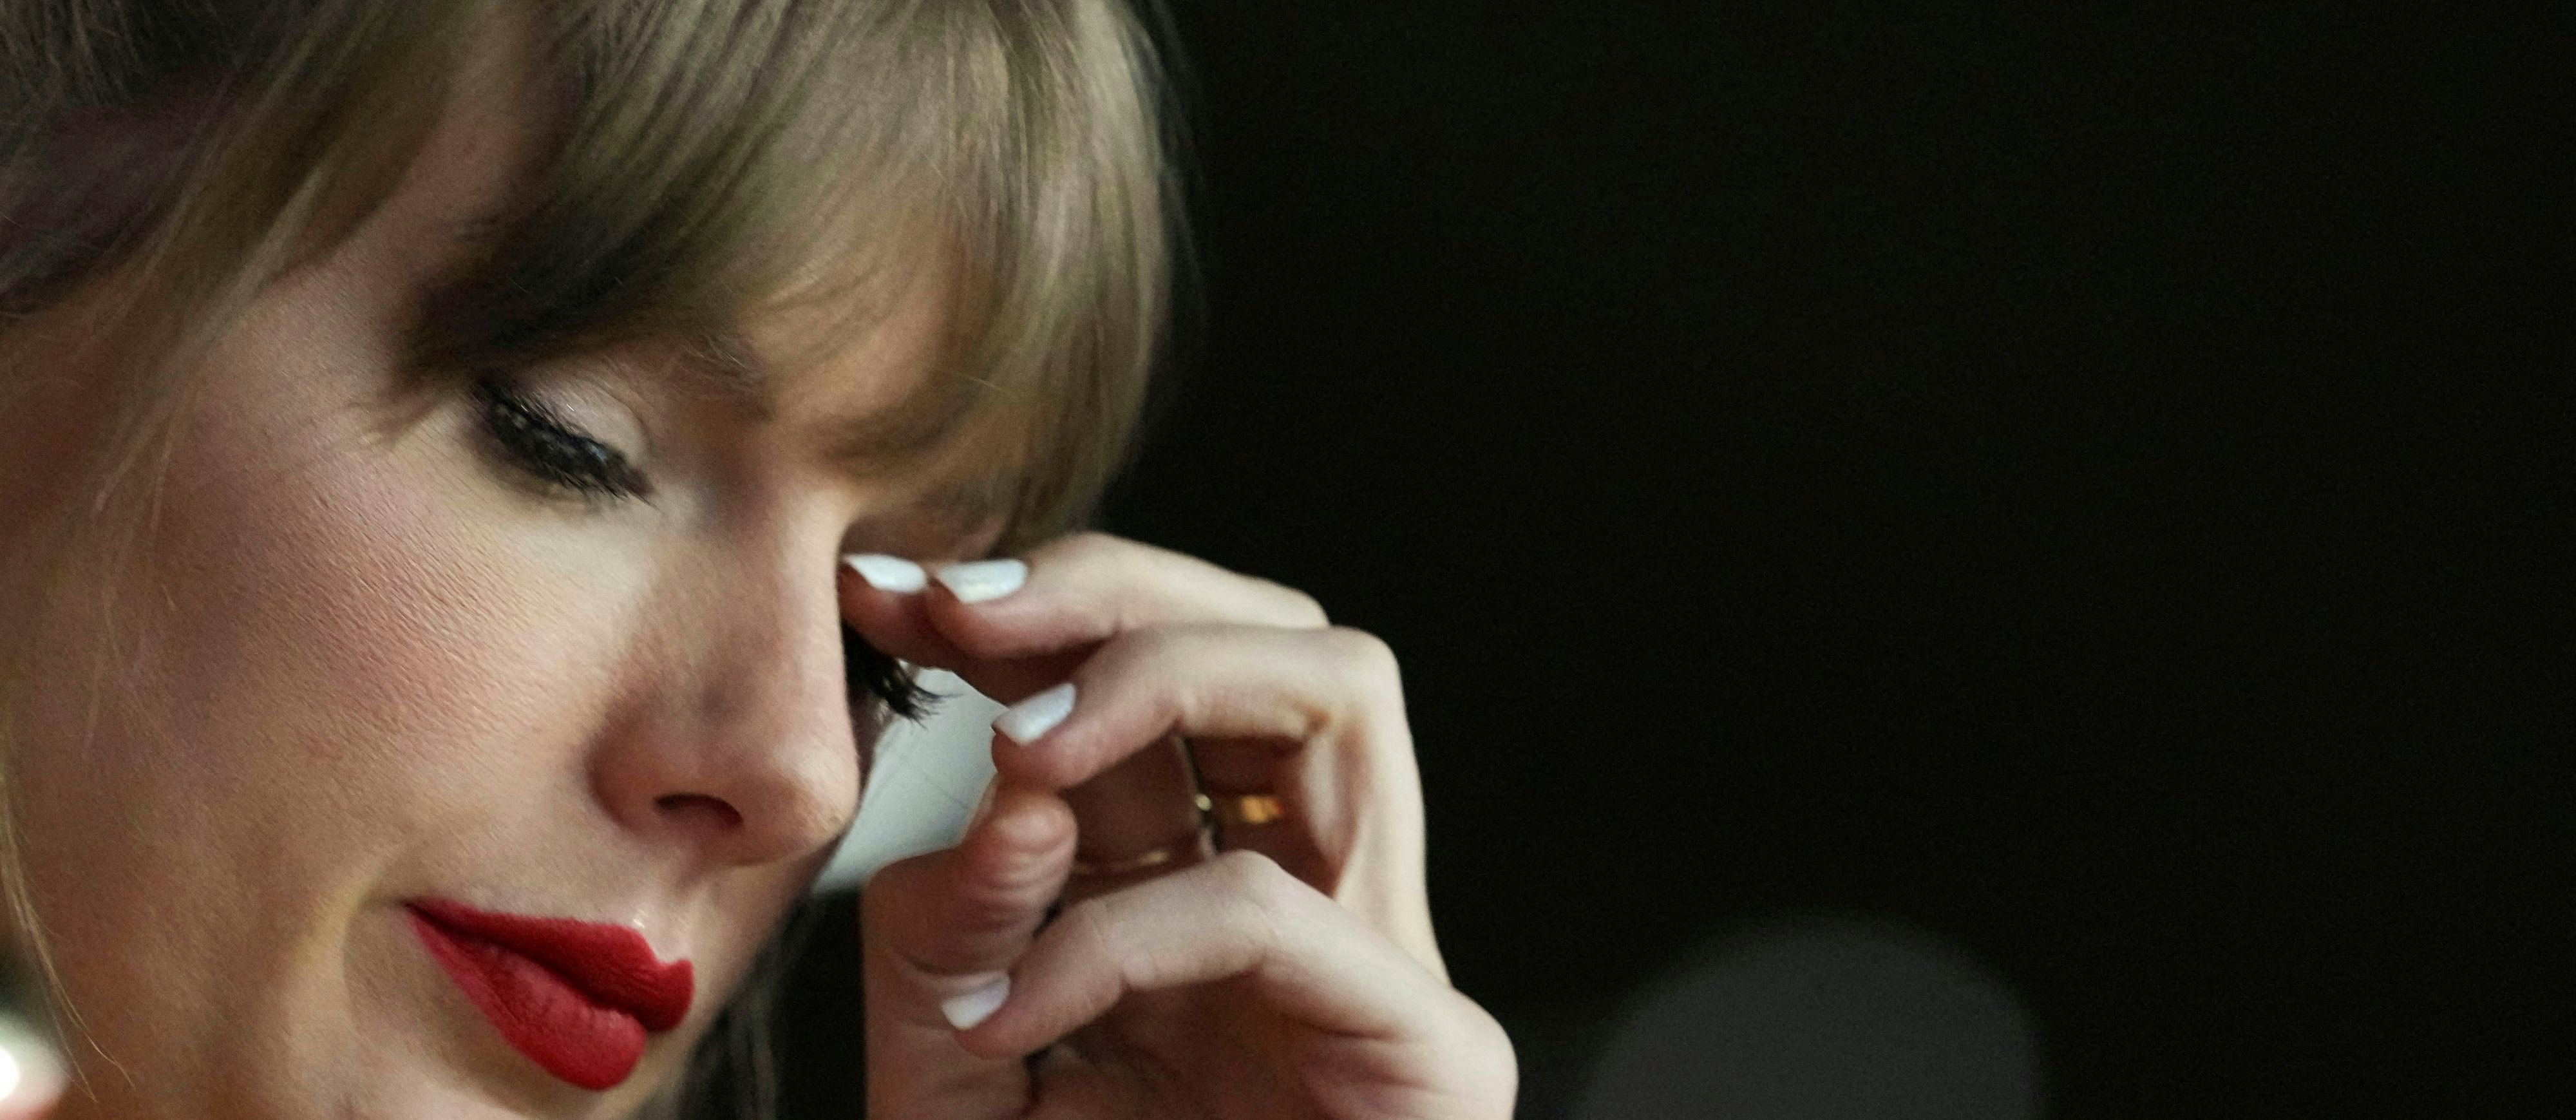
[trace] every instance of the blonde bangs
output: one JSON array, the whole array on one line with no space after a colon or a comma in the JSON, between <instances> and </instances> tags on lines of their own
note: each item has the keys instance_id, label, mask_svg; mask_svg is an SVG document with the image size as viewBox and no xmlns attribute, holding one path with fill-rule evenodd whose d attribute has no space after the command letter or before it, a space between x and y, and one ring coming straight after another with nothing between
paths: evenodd
<instances>
[{"instance_id":1,"label":"blonde bangs","mask_svg":"<svg viewBox=\"0 0 2576 1120\"><path fill-rule=\"evenodd\" d=\"M821 326L785 364L822 360L863 336L904 293L925 282L947 286L953 324L940 375L885 423L889 445L938 460L981 513L1003 518L1007 550L1075 526L1123 460L1167 313L1173 204L1159 114L1160 78L1145 31L1116 3L912 3L774 6L719 20L686 3L647 15L621 2L565 9L552 44L566 99L559 145L479 265L435 301L414 340L418 368L429 374L518 367L643 338L698 339L773 311L822 309Z\"/></svg>"}]
</instances>

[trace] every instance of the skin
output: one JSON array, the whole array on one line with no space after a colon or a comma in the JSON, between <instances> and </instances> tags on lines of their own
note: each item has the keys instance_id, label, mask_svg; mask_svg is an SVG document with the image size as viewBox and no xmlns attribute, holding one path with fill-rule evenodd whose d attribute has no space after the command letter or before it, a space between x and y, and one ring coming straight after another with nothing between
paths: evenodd
<instances>
[{"instance_id":1,"label":"skin","mask_svg":"<svg viewBox=\"0 0 2576 1120\"><path fill-rule=\"evenodd\" d=\"M826 454L841 429L891 408L932 373L949 297L934 269L849 351L785 375L765 416L712 400L673 372L677 351L642 345L535 372L531 391L651 477L651 501L592 501L545 492L491 451L467 396L410 401L396 376L397 344L424 291L464 250L456 232L506 192L534 134L506 96L468 97L449 114L392 197L344 240L273 284L195 373L205 391L170 445L165 498L131 565L82 556L67 594L38 599L28 545L0 543L0 627L60 674L15 701L11 768L30 891L86 1039L70 1055L86 1081L57 1116L464 1117L625 1115L672 1075L856 813L861 739L842 678L841 621L893 655L952 669L1005 702L1072 680L1074 714L1026 745L996 736L997 795L960 847L889 867L865 894L871 1116L1508 1116L1514 1084L1509 1042L1442 971L1422 889L1420 799L1392 656L1291 590L1128 541L1085 534L1030 553L1025 587L987 602L871 588L836 559L860 551L938 561L982 555L995 527L958 525L928 470L854 475ZM617 1090L592 1094L552 1078L502 1041L408 932L401 901L423 896L629 925L697 970L699 999ZM118 377L122 355L80 327L119 282L113 278L0 337L0 524L68 525L87 487L64 466L107 432L93 386ZM1212 788L1280 793L1291 814L1136 875L1069 878L1071 859L1116 860L1190 834L1186 780L1163 736L1191 735ZM973 1030L952 1029L938 1003L1008 975L1011 998ZM744 325L764 349L792 350L800 323L789 316ZM144 623L129 648L88 609L104 598ZM72 670L104 655L116 669L105 682Z\"/></svg>"}]
</instances>

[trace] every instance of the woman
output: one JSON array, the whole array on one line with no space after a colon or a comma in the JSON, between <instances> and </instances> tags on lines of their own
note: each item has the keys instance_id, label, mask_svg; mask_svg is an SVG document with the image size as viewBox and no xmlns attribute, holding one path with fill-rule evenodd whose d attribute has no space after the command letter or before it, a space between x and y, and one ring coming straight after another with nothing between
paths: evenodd
<instances>
[{"instance_id":1,"label":"woman","mask_svg":"<svg viewBox=\"0 0 2576 1120\"><path fill-rule=\"evenodd\" d=\"M0 406L0 725L14 934L52 993L73 1076L57 1117L618 1116L679 1109L750 1037L779 932L853 813L869 742L918 703L905 665L943 666L1012 706L995 725L996 788L959 846L882 870L863 897L868 1116L1508 1116L1514 1063L1496 1024L1446 983L1424 900L1420 801L1392 658L1291 590L1077 527L1128 438L1163 310L1168 206L1147 37L1111 2L427 4L308 0L177 5L14 1L0 10L10 111L0 142ZM1194 778L1224 825L1204 827Z\"/></svg>"}]
</instances>

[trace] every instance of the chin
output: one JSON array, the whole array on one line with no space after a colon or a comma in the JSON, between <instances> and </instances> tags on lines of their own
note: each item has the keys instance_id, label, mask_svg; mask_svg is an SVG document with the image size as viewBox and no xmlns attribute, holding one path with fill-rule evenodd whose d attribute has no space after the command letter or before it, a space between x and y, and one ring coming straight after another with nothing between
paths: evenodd
<instances>
[{"instance_id":1,"label":"chin","mask_svg":"<svg viewBox=\"0 0 2576 1120\"><path fill-rule=\"evenodd\" d=\"M289 1068L331 1070L324 1078L263 1084L250 1077L228 1088L222 1102L188 1102L168 1115L189 1117L294 1120L623 1120L634 1115L664 1079L664 1069L649 1061L614 1091L587 1092L529 1070L478 1060L463 1066L405 1040L388 1040L383 1044L357 1045L321 1066L300 1060Z\"/></svg>"}]
</instances>

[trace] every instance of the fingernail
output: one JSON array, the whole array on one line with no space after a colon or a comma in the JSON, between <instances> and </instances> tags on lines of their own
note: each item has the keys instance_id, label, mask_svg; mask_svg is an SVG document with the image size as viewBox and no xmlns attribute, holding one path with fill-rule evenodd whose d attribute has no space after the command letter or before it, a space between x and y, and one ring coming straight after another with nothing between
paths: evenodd
<instances>
[{"instance_id":1,"label":"fingernail","mask_svg":"<svg viewBox=\"0 0 2576 1120\"><path fill-rule=\"evenodd\" d=\"M995 718L992 725L996 731L1023 745L1029 744L1060 723L1072 711L1075 701L1075 685L1068 681L1032 695L1006 709Z\"/></svg>"},{"instance_id":2,"label":"fingernail","mask_svg":"<svg viewBox=\"0 0 2576 1120\"><path fill-rule=\"evenodd\" d=\"M962 602L973 603L997 598L1019 589L1027 578L1027 565L1018 559L999 559L943 566L937 571L937 578Z\"/></svg>"},{"instance_id":3,"label":"fingernail","mask_svg":"<svg viewBox=\"0 0 2576 1120\"><path fill-rule=\"evenodd\" d=\"M922 590L926 582L924 570L917 564L901 558L882 554L853 554L842 557L843 563L852 569L867 583L880 590L896 593L913 593Z\"/></svg>"},{"instance_id":4,"label":"fingernail","mask_svg":"<svg viewBox=\"0 0 2576 1120\"><path fill-rule=\"evenodd\" d=\"M940 1008L945 1018L958 1030L966 1030L985 1020L1006 1001L1010 990L1009 976L1005 974L987 985L941 1001Z\"/></svg>"}]
</instances>

